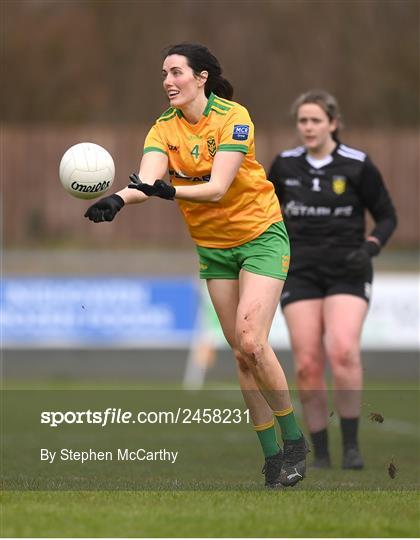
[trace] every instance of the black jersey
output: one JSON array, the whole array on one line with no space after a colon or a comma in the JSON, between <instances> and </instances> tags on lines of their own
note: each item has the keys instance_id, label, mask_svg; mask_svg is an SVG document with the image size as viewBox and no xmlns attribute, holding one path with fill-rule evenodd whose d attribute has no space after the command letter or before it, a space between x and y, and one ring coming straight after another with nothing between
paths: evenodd
<instances>
[{"instance_id":1,"label":"black jersey","mask_svg":"<svg viewBox=\"0 0 420 540\"><path fill-rule=\"evenodd\" d=\"M293 254L317 260L340 261L345 253L359 247L365 239L365 210L369 211L376 223L370 234L378 238L382 245L386 243L396 226L396 213L379 171L365 153L338 143L332 154L321 160L315 160L308 155L304 146L282 152L273 161L268 176L273 183L282 208L283 214L290 238Z\"/></svg>"}]
</instances>

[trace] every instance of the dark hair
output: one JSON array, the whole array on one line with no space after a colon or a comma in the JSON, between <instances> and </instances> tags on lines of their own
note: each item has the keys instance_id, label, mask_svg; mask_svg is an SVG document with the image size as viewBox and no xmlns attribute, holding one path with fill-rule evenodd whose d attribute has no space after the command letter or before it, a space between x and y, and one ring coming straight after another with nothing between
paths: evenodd
<instances>
[{"instance_id":1,"label":"dark hair","mask_svg":"<svg viewBox=\"0 0 420 540\"><path fill-rule=\"evenodd\" d=\"M233 96L234 89L230 82L222 76L222 69L219 62L215 56L203 45L195 43L184 42L179 44L171 46L164 50L164 58L175 54L185 56L189 65L197 77L203 71L208 71L208 78L205 84L205 94L208 98L211 92L218 96L226 99L231 100Z\"/></svg>"},{"instance_id":2,"label":"dark hair","mask_svg":"<svg viewBox=\"0 0 420 540\"><path fill-rule=\"evenodd\" d=\"M296 99L292 106L291 111L294 118L297 119L298 109L305 104L316 104L322 108L327 115L330 121L336 120L337 124L337 128L332 134L333 139L338 142L339 141L338 136L339 130L343 127L341 114L338 103L335 97L324 90L320 89L313 89L302 94Z\"/></svg>"}]
</instances>

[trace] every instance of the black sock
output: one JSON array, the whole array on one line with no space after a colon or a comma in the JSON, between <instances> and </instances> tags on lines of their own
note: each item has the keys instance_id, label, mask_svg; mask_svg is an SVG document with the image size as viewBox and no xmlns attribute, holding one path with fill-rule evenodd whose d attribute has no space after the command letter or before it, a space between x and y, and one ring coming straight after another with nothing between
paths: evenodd
<instances>
[{"instance_id":1,"label":"black sock","mask_svg":"<svg viewBox=\"0 0 420 540\"><path fill-rule=\"evenodd\" d=\"M325 457L329 455L328 448L328 433L326 428L317 432L310 433L311 438L314 449L314 453L316 458Z\"/></svg>"},{"instance_id":2,"label":"black sock","mask_svg":"<svg viewBox=\"0 0 420 540\"><path fill-rule=\"evenodd\" d=\"M345 448L354 447L358 446L357 436L358 428L358 424L359 418L358 417L354 418L340 418L340 421L342 437L343 447Z\"/></svg>"}]
</instances>

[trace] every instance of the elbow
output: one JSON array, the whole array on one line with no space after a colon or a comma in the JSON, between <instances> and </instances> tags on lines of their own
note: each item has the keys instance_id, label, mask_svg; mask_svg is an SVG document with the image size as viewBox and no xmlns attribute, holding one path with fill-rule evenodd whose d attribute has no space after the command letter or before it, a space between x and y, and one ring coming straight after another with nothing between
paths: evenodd
<instances>
[{"instance_id":1,"label":"elbow","mask_svg":"<svg viewBox=\"0 0 420 540\"><path fill-rule=\"evenodd\" d=\"M209 202L218 202L222 199L223 195L224 194L218 193L216 194L214 194L209 200Z\"/></svg>"},{"instance_id":2,"label":"elbow","mask_svg":"<svg viewBox=\"0 0 420 540\"><path fill-rule=\"evenodd\" d=\"M218 202L222 199L226 192L227 191L221 190L217 190L213 192L209 198L209 202Z\"/></svg>"}]
</instances>

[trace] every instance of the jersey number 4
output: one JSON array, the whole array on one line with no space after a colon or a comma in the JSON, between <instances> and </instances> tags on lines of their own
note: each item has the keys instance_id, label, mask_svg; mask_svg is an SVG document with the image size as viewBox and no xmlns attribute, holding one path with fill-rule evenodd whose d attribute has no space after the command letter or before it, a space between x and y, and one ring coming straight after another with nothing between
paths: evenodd
<instances>
[{"instance_id":1,"label":"jersey number 4","mask_svg":"<svg viewBox=\"0 0 420 540\"><path fill-rule=\"evenodd\" d=\"M199 155L199 145L195 145L191 151L191 155L196 159L198 159Z\"/></svg>"}]
</instances>

